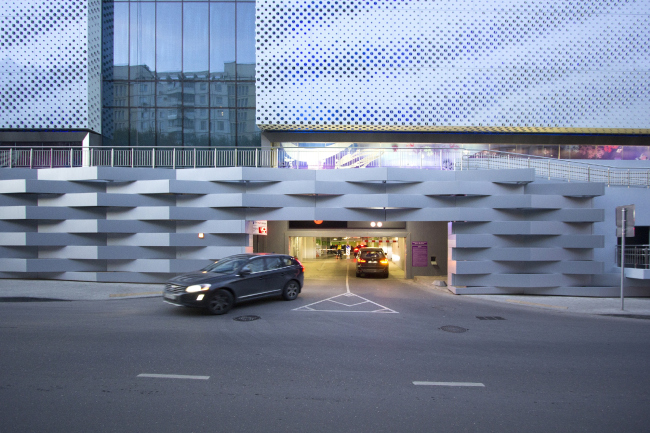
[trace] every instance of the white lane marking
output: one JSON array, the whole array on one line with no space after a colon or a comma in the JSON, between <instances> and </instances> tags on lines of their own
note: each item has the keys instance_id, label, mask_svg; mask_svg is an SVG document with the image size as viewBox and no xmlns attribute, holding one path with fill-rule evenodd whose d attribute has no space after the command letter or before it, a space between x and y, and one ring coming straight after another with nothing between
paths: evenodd
<instances>
[{"instance_id":1,"label":"white lane marking","mask_svg":"<svg viewBox=\"0 0 650 433\"><path fill-rule=\"evenodd\" d=\"M437 386L462 387L484 387L486 386L482 383L456 382L432 382L414 381L413 383L414 385Z\"/></svg>"},{"instance_id":2,"label":"white lane marking","mask_svg":"<svg viewBox=\"0 0 650 433\"><path fill-rule=\"evenodd\" d=\"M346 287L347 293L352 293L350 292L349 283L349 263L348 261L346 268Z\"/></svg>"},{"instance_id":3,"label":"white lane marking","mask_svg":"<svg viewBox=\"0 0 650 433\"><path fill-rule=\"evenodd\" d=\"M394 313L398 314L398 312L352 293L344 293L319 301L300 307L293 309L293 311L311 311L334 312L361 313ZM341 306L349 308L346 310L339 309ZM369 307L361 311L360 306ZM345 300L347 298L347 302L340 302ZM335 298L341 298L338 300Z\"/></svg>"},{"instance_id":4,"label":"white lane marking","mask_svg":"<svg viewBox=\"0 0 650 433\"><path fill-rule=\"evenodd\" d=\"M180 379L185 379L204 380L208 380L210 376L200 376L186 375L164 374L140 374L136 377L157 378Z\"/></svg>"},{"instance_id":5,"label":"white lane marking","mask_svg":"<svg viewBox=\"0 0 650 433\"><path fill-rule=\"evenodd\" d=\"M399 314L398 312L362 297L355 294L351 293L349 283L349 260L346 265L346 292L342 294L338 295L297 308L292 311L309 311L357 313L392 313ZM348 310L339 309L344 306Z\"/></svg>"}]
</instances>

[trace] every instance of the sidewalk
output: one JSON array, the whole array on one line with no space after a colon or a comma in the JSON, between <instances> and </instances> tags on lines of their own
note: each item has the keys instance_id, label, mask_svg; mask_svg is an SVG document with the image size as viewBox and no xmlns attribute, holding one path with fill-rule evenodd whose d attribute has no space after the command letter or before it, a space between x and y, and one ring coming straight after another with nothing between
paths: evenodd
<instances>
[{"instance_id":1,"label":"sidewalk","mask_svg":"<svg viewBox=\"0 0 650 433\"><path fill-rule=\"evenodd\" d=\"M624 298L624 310L621 310L621 298L572 297L558 296L510 295L454 295L445 287L434 287L434 281L442 278L432 277L415 277L416 283L428 289L447 294L464 298L480 299L528 308L541 309L563 312L602 315L641 316L650 320L650 298Z\"/></svg>"},{"instance_id":2,"label":"sidewalk","mask_svg":"<svg viewBox=\"0 0 650 433\"><path fill-rule=\"evenodd\" d=\"M44 300L66 300L70 301L85 300L110 300L143 297L152 297L161 296L164 284L109 283L50 280L20 280L0 279L0 302L15 301L21 298L34 298Z\"/></svg>"}]
</instances>

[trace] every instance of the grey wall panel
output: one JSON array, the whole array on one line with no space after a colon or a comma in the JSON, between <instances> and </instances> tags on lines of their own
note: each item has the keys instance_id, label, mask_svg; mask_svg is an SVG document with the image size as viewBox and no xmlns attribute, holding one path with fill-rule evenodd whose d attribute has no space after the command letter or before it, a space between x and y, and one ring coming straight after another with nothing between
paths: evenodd
<instances>
[{"instance_id":1,"label":"grey wall panel","mask_svg":"<svg viewBox=\"0 0 650 433\"><path fill-rule=\"evenodd\" d=\"M38 258L38 248L34 247L14 246L0 246L0 257L27 258Z\"/></svg>"},{"instance_id":2,"label":"grey wall panel","mask_svg":"<svg viewBox=\"0 0 650 433\"><path fill-rule=\"evenodd\" d=\"M0 207L7 206L33 206L39 204L36 196L29 194L4 194L0 196Z\"/></svg>"},{"instance_id":3,"label":"grey wall panel","mask_svg":"<svg viewBox=\"0 0 650 433\"><path fill-rule=\"evenodd\" d=\"M19 272L20 273L27 273L27 258L0 258L0 272L12 272L11 276L4 277L6 278L16 278L20 276Z\"/></svg>"},{"instance_id":4,"label":"grey wall panel","mask_svg":"<svg viewBox=\"0 0 650 433\"><path fill-rule=\"evenodd\" d=\"M96 167L80 167L66 168L44 169L37 170L37 179L42 180L65 181L88 181L92 182L98 180L103 181L128 182L142 180L151 180L174 179L176 174L174 170L141 168L136 169L130 168L106 167Z\"/></svg>"},{"instance_id":5,"label":"grey wall panel","mask_svg":"<svg viewBox=\"0 0 650 433\"><path fill-rule=\"evenodd\" d=\"M452 259L457 261L466 260L484 260L521 262L542 261L581 260L593 260L593 249L574 249L552 248L481 248L479 249L457 248L452 249Z\"/></svg>"},{"instance_id":6,"label":"grey wall panel","mask_svg":"<svg viewBox=\"0 0 650 433\"><path fill-rule=\"evenodd\" d=\"M38 227L38 233L99 233L98 225L99 221L94 219L78 220L80 219L72 219L68 220L60 220L49 223L45 222L39 222Z\"/></svg>"},{"instance_id":7,"label":"grey wall panel","mask_svg":"<svg viewBox=\"0 0 650 433\"><path fill-rule=\"evenodd\" d=\"M38 229L38 225L36 221L14 220L0 220L0 233L15 232L36 232Z\"/></svg>"},{"instance_id":8,"label":"grey wall panel","mask_svg":"<svg viewBox=\"0 0 650 433\"><path fill-rule=\"evenodd\" d=\"M522 194L524 189L524 185L520 185L500 184L488 182L456 181L441 181L437 182L431 181L425 181L417 183L398 183L386 184L386 191L391 194L405 194L432 195L456 195L460 194L484 196L495 195L518 194Z\"/></svg>"},{"instance_id":9,"label":"grey wall panel","mask_svg":"<svg viewBox=\"0 0 650 433\"><path fill-rule=\"evenodd\" d=\"M56 220L79 219L104 219L106 216L106 210L102 208L93 208L89 207L85 208L55 207L41 207L34 206L25 208L25 218L33 220Z\"/></svg>"},{"instance_id":10,"label":"grey wall panel","mask_svg":"<svg viewBox=\"0 0 650 433\"><path fill-rule=\"evenodd\" d=\"M171 246L170 239L170 233L136 233L134 234L111 234L107 235L106 245L111 246L136 246L159 247L167 247Z\"/></svg>"},{"instance_id":11,"label":"grey wall panel","mask_svg":"<svg viewBox=\"0 0 650 433\"><path fill-rule=\"evenodd\" d=\"M285 229L288 220L368 221L407 221L406 234L428 242L429 255L449 258L438 270L409 267L409 275L451 274L455 280L481 288L510 287L519 282L527 289L591 284L590 274L598 274L605 260L593 260L594 252L604 246L603 233L592 233L594 223L605 220L604 209L591 198L603 189L589 184L565 184L533 181L530 170L499 170L463 172L385 168L354 170L301 170L234 168L164 170L97 167L89 168L33 170L29 179L11 180L10 169L0 173L0 198L0 260L6 260L0 275L87 279L95 281L162 281L175 272L195 270L229 254L252 251L252 237L248 232L251 220L268 220L271 232L264 246L285 253ZM453 233L447 238L446 224L451 220Z\"/></svg>"},{"instance_id":12,"label":"grey wall panel","mask_svg":"<svg viewBox=\"0 0 650 433\"><path fill-rule=\"evenodd\" d=\"M86 233L82 234L68 233L26 233L27 245L32 246L63 246L72 245L83 246L106 245L106 234L100 233Z\"/></svg>"},{"instance_id":13,"label":"grey wall panel","mask_svg":"<svg viewBox=\"0 0 650 433\"><path fill-rule=\"evenodd\" d=\"M452 280L452 285L457 286L486 286L534 288L570 286L583 285L589 284L591 280L590 276L559 274L487 274L481 275L455 274Z\"/></svg>"},{"instance_id":14,"label":"grey wall panel","mask_svg":"<svg viewBox=\"0 0 650 433\"><path fill-rule=\"evenodd\" d=\"M240 220L212 220L210 221L200 221L194 222L180 221L176 223L176 233L190 233L194 234L203 233L246 233L246 227L244 221Z\"/></svg>"},{"instance_id":15,"label":"grey wall panel","mask_svg":"<svg viewBox=\"0 0 650 433\"><path fill-rule=\"evenodd\" d=\"M580 274L589 275L602 273L604 268L602 262L597 262L588 260L582 261L574 261L568 260L549 262L538 261L534 262L522 262L490 261L456 261L456 273L461 274L501 274L505 273L528 274L545 274L550 273L573 274Z\"/></svg>"},{"instance_id":16,"label":"grey wall panel","mask_svg":"<svg viewBox=\"0 0 650 433\"><path fill-rule=\"evenodd\" d=\"M0 245L11 246L27 246L27 234L18 232L12 232L10 233L4 233L0 238Z\"/></svg>"},{"instance_id":17,"label":"grey wall panel","mask_svg":"<svg viewBox=\"0 0 650 433\"><path fill-rule=\"evenodd\" d=\"M245 189L248 193L255 194L314 194L319 193L316 188L317 183L313 180L306 180L302 181L289 181L265 183L250 182ZM343 186L340 181L334 184L339 187ZM319 187L323 188L323 182L318 182Z\"/></svg>"},{"instance_id":18,"label":"grey wall panel","mask_svg":"<svg viewBox=\"0 0 650 433\"><path fill-rule=\"evenodd\" d=\"M210 208L180 207L171 207L169 209L170 219L178 221L196 221L219 220L246 219L246 211L242 208L222 208L218 209Z\"/></svg>"},{"instance_id":19,"label":"grey wall panel","mask_svg":"<svg viewBox=\"0 0 650 433\"><path fill-rule=\"evenodd\" d=\"M197 247L206 246L239 246L247 244L249 233L217 234L206 233L204 238L200 239L197 234L191 233L173 233L169 235L170 237L170 246L193 246Z\"/></svg>"},{"instance_id":20,"label":"grey wall panel","mask_svg":"<svg viewBox=\"0 0 650 433\"><path fill-rule=\"evenodd\" d=\"M27 267L26 272L67 272L71 271L96 272L105 272L107 269L105 261L99 260L88 260L66 259L40 259L26 259L27 263Z\"/></svg>"},{"instance_id":21,"label":"grey wall panel","mask_svg":"<svg viewBox=\"0 0 650 433\"><path fill-rule=\"evenodd\" d=\"M175 231L175 222L166 220L143 221L131 220L98 220L98 231L102 233L171 233Z\"/></svg>"},{"instance_id":22,"label":"grey wall panel","mask_svg":"<svg viewBox=\"0 0 650 433\"><path fill-rule=\"evenodd\" d=\"M558 235L501 235L479 234L456 234L456 248L476 248L509 247L520 248L524 247L535 248L548 248L552 247L571 248L602 248L604 245L604 239L602 235L574 235L570 234Z\"/></svg>"},{"instance_id":23,"label":"grey wall panel","mask_svg":"<svg viewBox=\"0 0 650 433\"><path fill-rule=\"evenodd\" d=\"M572 182L568 183L544 182L537 182L526 185L525 189L525 193L530 194L559 195L570 197L593 197L602 196L605 192L605 184L599 183L590 183Z\"/></svg>"},{"instance_id":24,"label":"grey wall panel","mask_svg":"<svg viewBox=\"0 0 650 433\"><path fill-rule=\"evenodd\" d=\"M5 206L0 208L0 220L18 220L27 218L27 206Z\"/></svg>"},{"instance_id":25,"label":"grey wall panel","mask_svg":"<svg viewBox=\"0 0 650 433\"><path fill-rule=\"evenodd\" d=\"M243 207L243 194L239 193L234 193L232 194L213 194L194 196L179 196L177 199L177 206L182 207L216 207L214 208L222 207Z\"/></svg>"},{"instance_id":26,"label":"grey wall panel","mask_svg":"<svg viewBox=\"0 0 650 433\"><path fill-rule=\"evenodd\" d=\"M161 220L166 221L170 219L170 207L164 206L149 206L147 207L125 208L110 208L106 214L106 219L111 220Z\"/></svg>"},{"instance_id":27,"label":"grey wall panel","mask_svg":"<svg viewBox=\"0 0 650 433\"><path fill-rule=\"evenodd\" d=\"M176 247L176 258L179 259L214 260L236 254L246 253L248 251L248 247L240 246L205 246L201 247Z\"/></svg>"},{"instance_id":28,"label":"grey wall panel","mask_svg":"<svg viewBox=\"0 0 650 433\"><path fill-rule=\"evenodd\" d=\"M386 194L347 194L340 196L321 196L317 197L315 204L317 208L368 208L387 207L389 206Z\"/></svg>"},{"instance_id":29,"label":"grey wall panel","mask_svg":"<svg viewBox=\"0 0 650 433\"><path fill-rule=\"evenodd\" d=\"M10 170L0 170L0 179L29 180L36 179L38 178L38 174L37 170L21 168L15 168Z\"/></svg>"},{"instance_id":30,"label":"grey wall panel","mask_svg":"<svg viewBox=\"0 0 650 433\"><path fill-rule=\"evenodd\" d=\"M38 253L38 259L85 259L89 260L94 259L99 259L98 249L104 247L92 246L68 246L52 247L40 246Z\"/></svg>"},{"instance_id":31,"label":"grey wall panel","mask_svg":"<svg viewBox=\"0 0 650 433\"><path fill-rule=\"evenodd\" d=\"M551 235L574 234L592 234L592 225L589 223L568 223L557 221L518 221L498 222L487 222L469 223L458 222L453 225L454 233L459 234L480 234L513 235L542 234Z\"/></svg>"}]
</instances>

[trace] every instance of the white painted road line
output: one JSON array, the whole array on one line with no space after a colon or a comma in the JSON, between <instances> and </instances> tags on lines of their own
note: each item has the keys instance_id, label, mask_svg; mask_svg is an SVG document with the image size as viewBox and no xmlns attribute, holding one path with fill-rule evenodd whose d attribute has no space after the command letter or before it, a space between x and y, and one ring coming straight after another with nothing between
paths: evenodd
<instances>
[{"instance_id":1,"label":"white painted road line","mask_svg":"<svg viewBox=\"0 0 650 433\"><path fill-rule=\"evenodd\" d=\"M210 376L200 376L186 375L164 374L140 374L136 377L157 378L180 379L185 379L204 380L208 380Z\"/></svg>"},{"instance_id":2,"label":"white painted road line","mask_svg":"<svg viewBox=\"0 0 650 433\"><path fill-rule=\"evenodd\" d=\"M432 382L414 381L413 383L414 385L437 386L460 387L485 387L484 383L479 383L457 382Z\"/></svg>"},{"instance_id":3,"label":"white painted road line","mask_svg":"<svg viewBox=\"0 0 650 433\"><path fill-rule=\"evenodd\" d=\"M352 293L350 292L349 283L349 261L346 265L346 287L347 293Z\"/></svg>"}]
</instances>

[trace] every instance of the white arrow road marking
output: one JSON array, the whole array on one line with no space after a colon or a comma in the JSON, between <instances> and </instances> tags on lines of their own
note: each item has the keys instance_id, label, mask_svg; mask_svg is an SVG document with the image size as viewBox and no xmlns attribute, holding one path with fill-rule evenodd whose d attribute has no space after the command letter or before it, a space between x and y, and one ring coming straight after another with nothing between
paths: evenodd
<instances>
[{"instance_id":1,"label":"white arrow road marking","mask_svg":"<svg viewBox=\"0 0 650 433\"><path fill-rule=\"evenodd\" d=\"M359 296L350 292L349 283L349 276L346 270L346 293L328 298L308 305L293 309L293 311L310 311L333 312L360 313L399 313L389 308ZM349 262L348 267L349 270Z\"/></svg>"}]
</instances>

